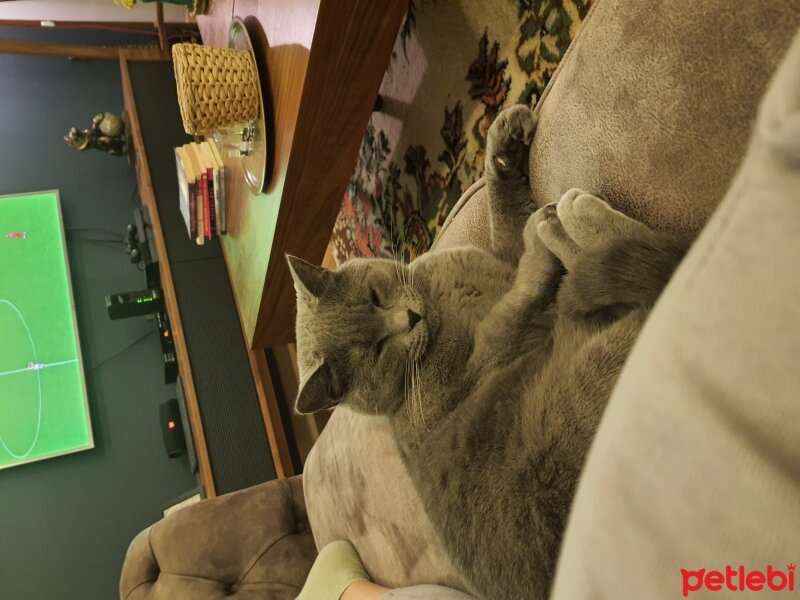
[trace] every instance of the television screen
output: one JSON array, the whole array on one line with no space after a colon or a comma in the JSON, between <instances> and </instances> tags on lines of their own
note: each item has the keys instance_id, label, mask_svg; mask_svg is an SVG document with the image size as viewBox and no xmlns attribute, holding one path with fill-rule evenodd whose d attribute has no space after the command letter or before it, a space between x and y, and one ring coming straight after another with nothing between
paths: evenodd
<instances>
[{"instance_id":1,"label":"television screen","mask_svg":"<svg viewBox=\"0 0 800 600\"><path fill-rule=\"evenodd\" d=\"M58 191L48 191L28 194L0 196L0 341L0 469L91 448L93 441L84 376Z\"/></svg>"}]
</instances>

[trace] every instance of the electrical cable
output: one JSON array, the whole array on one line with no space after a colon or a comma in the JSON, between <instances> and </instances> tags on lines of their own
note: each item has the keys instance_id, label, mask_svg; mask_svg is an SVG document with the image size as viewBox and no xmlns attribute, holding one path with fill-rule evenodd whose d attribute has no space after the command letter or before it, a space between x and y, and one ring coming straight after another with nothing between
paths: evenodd
<instances>
[{"instance_id":1,"label":"electrical cable","mask_svg":"<svg viewBox=\"0 0 800 600\"><path fill-rule=\"evenodd\" d=\"M143 334L123 348L101 361L96 365L89 368L89 372L94 372L124 353L128 351L150 336L156 333L156 329L151 329Z\"/></svg>"}]
</instances>

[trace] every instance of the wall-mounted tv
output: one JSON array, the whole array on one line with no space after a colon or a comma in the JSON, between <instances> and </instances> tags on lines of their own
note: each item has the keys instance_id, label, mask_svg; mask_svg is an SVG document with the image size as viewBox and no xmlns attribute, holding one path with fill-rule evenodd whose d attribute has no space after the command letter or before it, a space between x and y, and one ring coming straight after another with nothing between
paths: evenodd
<instances>
[{"instance_id":1,"label":"wall-mounted tv","mask_svg":"<svg viewBox=\"0 0 800 600\"><path fill-rule=\"evenodd\" d=\"M34 193L0 196L0 470L94 447L62 217L58 190Z\"/></svg>"}]
</instances>

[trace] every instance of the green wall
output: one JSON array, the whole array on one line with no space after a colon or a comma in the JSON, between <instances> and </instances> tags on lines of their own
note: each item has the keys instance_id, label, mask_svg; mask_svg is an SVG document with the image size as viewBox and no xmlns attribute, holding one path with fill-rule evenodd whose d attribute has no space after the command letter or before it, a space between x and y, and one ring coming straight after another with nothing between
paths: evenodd
<instances>
[{"instance_id":1,"label":"green wall","mask_svg":"<svg viewBox=\"0 0 800 600\"><path fill-rule=\"evenodd\" d=\"M164 385L159 342L152 322L141 317L111 322L103 305L106 293L144 288L144 277L128 259L121 244L83 241L77 238L109 238L114 231L121 235L132 218L136 190L134 170L126 160L91 151L80 154L68 148L62 139L71 126L88 127L95 112L118 111L123 107L118 63L90 62L0 54L0 195L51 189L59 189L68 239L68 250L96 447L91 450L0 471L0 600L105 600L117 597L118 578L127 545L136 533L159 518L161 506L195 486L185 459L167 459L161 440L158 419L158 403L174 395L174 387ZM86 34L47 32L52 41L87 43ZM0 28L0 39L22 35L19 30ZM93 35L94 43L118 43L122 40ZM5 269L0 255L0 277Z\"/></svg>"}]
</instances>

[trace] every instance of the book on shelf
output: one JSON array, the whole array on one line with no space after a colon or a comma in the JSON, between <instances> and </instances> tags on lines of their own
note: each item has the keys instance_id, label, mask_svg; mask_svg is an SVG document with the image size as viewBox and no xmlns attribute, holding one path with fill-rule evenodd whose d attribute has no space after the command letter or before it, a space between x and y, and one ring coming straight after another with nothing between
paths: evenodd
<instances>
[{"instance_id":1,"label":"book on shelf","mask_svg":"<svg viewBox=\"0 0 800 600\"><path fill-rule=\"evenodd\" d=\"M191 163L188 158L186 151L183 147L178 147L174 149L176 160L176 164L178 177L179 197L179 208L187 228L187 233L191 239L196 239L197 235L197 216L196 212L197 208L196 204L197 192L196 174Z\"/></svg>"},{"instance_id":2,"label":"book on shelf","mask_svg":"<svg viewBox=\"0 0 800 600\"><path fill-rule=\"evenodd\" d=\"M205 242L205 228L206 214L205 203L203 193L203 185L202 178L204 174L196 155L192 149L193 143L188 143L183 146L189 166L195 177L196 196L196 222L197 226L195 240L198 245L203 245Z\"/></svg>"},{"instance_id":3,"label":"book on shelf","mask_svg":"<svg viewBox=\"0 0 800 600\"><path fill-rule=\"evenodd\" d=\"M197 244L201 245L219 235L227 232L226 210L227 206L226 183L226 171L219 148L214 140L210 138L203 142L191 142L175 149L176 166L179 189L179 209L186 225L188 234Z\"/></svg>"},{"instance_id":4,"label":"book on shelf","mask_svg":"<svg viewBox=\"0 0 800 600\"><path fill-rule=\"evenodd\" d=\"M209 182L208 171L208 167L202 154L198 143L190 143L188 150L193 156L199 168L200 174L200 191L203 201L203 226L202 230L205 240L212 240L214 214L213 216L213 205L211 197L213 184Z\"/></svg>"},{"instance_id":5,"label":"book on shelf","mask_svg":"<svg viewBox=\"0 0 800 600\"><path fill-rule=\"evenodd\" d=\"M198 144L198 150L208 177L209 203L211 218L211 229L212 235L217 235L220 233L219 220L218 216L220 212L219 199L219 183L218 170L212 153L208 143L204 141Z\"/></svg>"},{"instance_id":6,"label":"book on shelf","mask_svg":"<svg viewBox=\"0 0 800 600\"><path fill-rule=\"evenodd\" d=\"M209 138L207 141L215 162L219 187L218 186L219 209L218 213L220 228L220 232L223 234L227 233L227 212L226 175L226 171L219 148L216 142L213 138Z\"/></svg>"}]
</instances>

